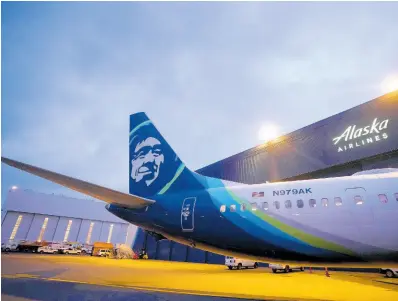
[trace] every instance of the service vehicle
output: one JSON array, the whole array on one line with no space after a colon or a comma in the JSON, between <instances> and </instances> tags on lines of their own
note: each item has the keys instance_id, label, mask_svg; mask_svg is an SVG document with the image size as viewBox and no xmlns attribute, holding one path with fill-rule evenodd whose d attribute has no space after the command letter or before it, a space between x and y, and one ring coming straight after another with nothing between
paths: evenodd
<instances>
[{"instance_id":1,"label":"service vehicle","mask_svg":"<svg viewBox=\"0 0 398 301\"><path fill-rule=\"evenodd\" d=\"M16 251L18 246L18 244L16 243L2 243L1 247L1 251L9 252L12 251Z\"/></svg>"},{"instance_id":2,"label":"service vehicle","mask_svg":"<svg viewBox=\"0 0 398 301\"><path fill-rule=\"evenodd\" d=\"M110 255L111 251L108 249L102 249L98 251L97 255L101 257L108 257Z\"/></svg>"},{"instance_id":3,"label":"service vehicle","mask_svg":"<svg viewBox=\"0 0 398 301\"><path fill-rule=\"evenodd\" d=\"M235 268L239 270L243 268L252 268L256 269L258 267L258 263L254 261L244 259L235 257L226 256L225 259L225 264L231 271L234 267Z\"/></svg>"},{"instance_id":4,"label":"service vehicle","mask_svg":"<svg viewBox=\"0 0 398 301\"><path fill-rule=\"evenodd\" d=\"M114 245L111 243L97 241L93 243L91 254L93 256L102 256L104 255L99 255L99 252L102 250L107 250L111 252L114 248Z\"/></svg>"},{"instance_id":5,"label":"service vehicle","mask_svg":"<svg viewBox=\"0 0 398 301\"><path fill-rule=\"evenodd\" d=\"M278 271L282 271L286 273L288 272L292 272L294 268L296 270L304 271L304 267L300 266L292 266L288 265L274 264L270 263L269 266L269 268L271 268L273 273L276 273Z\"/></svg>"},{"instance_id":6,"label":"service vehicle","mask_svg":"<svg viewBox=\"0 0 398 301\"><path fill-rule=\"evenodd\" d=\"M91 248L87 247L82 247L81 249L81 253L85 255L86 254L91 254L92 252L92 246Z\"/></svg>"},{"instance_id":7,"label":"service vehicle","mask_svg":"<svg viewBox=\"0 0 398 301\"><path fill-rule=\"evenodd\" d=\"M43 253L51 254L55 254L59 253L58 250L59 249L56 249L51 246L45 246L43 247L39 247L38 249L38 253L45 254Z\"/></svg>"},{"instance_id":8,"label":"service vehicle","mask_svg":"<svg viewBox=\"0 0 398 301\"><path fill-rule=\"evenodd\" d=\"M28 252L37 253L39 248L42 247L49 245L49 243L47 242L38 242L36 241L32 242L26 241L22 241L24 242L20 242L17 247L16 250L20 252Z\"/></svg>"},{"instance_id":9,"label":"service vehicle","mask_svg":"<svg viewBox=\"0 0 398 301\"><path fill-rule=\"evenodd\" d=\"M81 250L73 248L66 248L68 249L63 249L62 253L63 252L65 254L72 254L79 255L83 252Z\"/></svg>"},{"instance_id":10,"label":"service vehicle","mask_svg":"<svg viewBox=\"0 0 398 301\"><path fill-rule=\"evenodd\" d=\"M387 278L391 278L398 277L398 268L381 268L380 271L381 274L385 274Z\"/></svg>"}]
</instances>

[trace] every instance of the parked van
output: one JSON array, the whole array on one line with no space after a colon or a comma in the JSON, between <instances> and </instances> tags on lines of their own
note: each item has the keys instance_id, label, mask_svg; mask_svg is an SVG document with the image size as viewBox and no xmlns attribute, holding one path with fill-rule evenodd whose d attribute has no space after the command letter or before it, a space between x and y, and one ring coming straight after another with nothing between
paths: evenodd
<instances>
[{"instance_id":1,"label":"parked van","mask_svg":"<svg viewBox=\"0 0 398 301\"><path fill-rule=\"evenodd\" d=\"M244 268L252 268L256 269L258 267L258 263L253 261L239 258L226 256L225 259L225 265L231 270L234 268L239 269L237 270Z\"/></svg>"}]
</instances>

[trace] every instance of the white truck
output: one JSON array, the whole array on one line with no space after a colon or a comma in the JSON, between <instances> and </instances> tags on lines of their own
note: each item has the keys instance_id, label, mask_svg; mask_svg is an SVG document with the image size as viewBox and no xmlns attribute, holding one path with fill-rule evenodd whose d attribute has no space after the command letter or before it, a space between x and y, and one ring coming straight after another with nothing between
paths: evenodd
<instances>
[{"instance_id":1,"label":"white truck","mask_svg":"<svg viewBox=\"0 0 398 301\"><path fill-rule=\"evenodd\" d=\"M235 268L239 270L243 268L252 268L256 269L258 267L258 263L253 261L239 258L226 256L225 259L225 264L231 271L234 267Z\"/></svg>"},{"instance_id":2,"label":"white truck","mask_svg":"<svg viewBox=\"0 0 398 301\"><path fill-rule=\"evenodd\" d=\"M81 255L82 251L78 249L72 248L65 248L67 249L63 249L62 252L64 254L70 254Z\"/></svg>"},{"instance_id":3,"label":"white truck","mask_svg":"<svg viewBox=\"0 0 398 301\"><path fill-rule=\"evenodd\" d=\"M381 274L385 274L387 278L391 278L398 277L398 268L381 268L380 271Z\"/></svg>"},{"instance_id":4,"label":"white truck","mask_svg":"<svg viewBox=\"0 0 398 301\"><path fill-rule=\"evenodd\" d=\"M293 269L295 269L299 270L304 271L304 267L300 266L301 267L295 267L288 265L274 264L270 263L269 266L269 268L271 268L273 273L276 273L278 271L283 271L284 273L291 272L292 272Z\"/></svg>"},{"instance_id":5,"label":"white truck","mask_svg":"<svg viewBox=\"0 0 398 301\"><path fill-rule=\"evenodd\" d=\"M50 246L42 246L44 247L39 247L38 249L38 253L45 254L43 253L52 254L56 254L58 253L58 249L53 248Z\"/></svg>"}]
</instances>

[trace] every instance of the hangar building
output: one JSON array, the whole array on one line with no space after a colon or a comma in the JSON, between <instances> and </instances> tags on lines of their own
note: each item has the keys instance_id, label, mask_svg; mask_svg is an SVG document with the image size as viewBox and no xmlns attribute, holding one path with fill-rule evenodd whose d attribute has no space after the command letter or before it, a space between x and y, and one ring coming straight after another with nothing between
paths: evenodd
<instances>
[{"instance_id":1,"label":"hangar building","mask_svg":"<svg viewBox=\"0 0 398 301\"><path fill-rule=\"evenodd\" d=\"M252 148L197 170L200 174L232 181L250 184L279 181L309 179L351 175L355 172L377 168L398 167L398 91L395 91L300 129L269 142ZM200 262L221 263L225 260L222 256L205 252L168 241L155 241L153 237L139 229L134 244L135 249L146 248L150 258L170 260Z\"/></svg>"},{"instance_id":2,"label":"hangar building","mask_svg":"<svg viewBox=\"0 0 398 301\"><path fill-rule=\"evenodd\" d=\"M3 210L2 219L1 239L2 243L6 243L11 240L17 241L21 240L36 241L61 242L75 242L91 244L96 241L109 242L114 244L123 243L132 244L136 231L136 227L122 220L110 213L105 208L105 203L101 201L71 198L59 195L38 193L29 190L17 189L11 189L8 194Z\"/></svg>"}]
</instances>

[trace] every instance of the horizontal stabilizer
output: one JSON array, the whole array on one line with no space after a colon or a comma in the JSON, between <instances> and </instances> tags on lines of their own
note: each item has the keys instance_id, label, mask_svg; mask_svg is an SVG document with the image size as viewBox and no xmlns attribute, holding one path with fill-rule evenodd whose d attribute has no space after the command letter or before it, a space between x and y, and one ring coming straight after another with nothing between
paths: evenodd
<instances>
[{"instance_id":1,"label":"horizontal stabilizer","mask_svg":"<svg viewBox=\"0 0 398 301\"><path fill-rule=\"evenodd\" d=\"M27 172L48 180L71 189L108 203L130 208L142 208L155 203L155 201L133 195L120 192L100 186L77 179L63 175L30 165L6 158L1 157L2 162L8 165Z\"/></svg>"}]
</instances>

